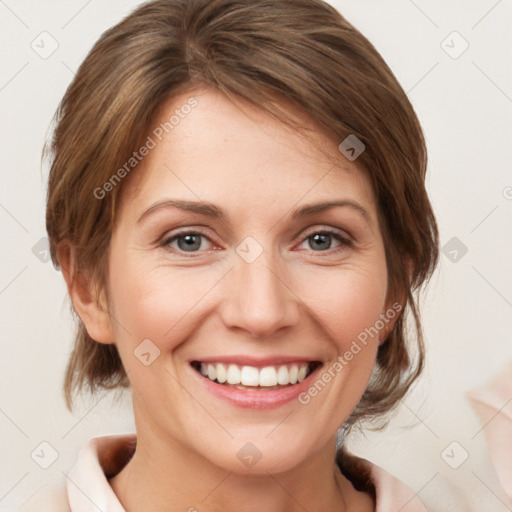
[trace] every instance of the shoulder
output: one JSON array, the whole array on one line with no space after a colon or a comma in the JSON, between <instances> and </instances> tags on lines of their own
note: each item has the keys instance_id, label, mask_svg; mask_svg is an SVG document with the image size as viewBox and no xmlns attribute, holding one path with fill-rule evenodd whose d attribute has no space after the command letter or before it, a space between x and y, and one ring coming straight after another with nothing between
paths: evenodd
<instances>
[{"instance_id":1,"label":"shoulder","mask_svg":"<svg viewBox=\"0 0 512 512\"><path fill-rule=\"evenodd\" d=\"M70 470L63 471L52 477L17 508L17 512L70 512L74 510L89 510L92 496L95 502L105 504L108 510L119 511L123 510L108 482L108 478L116 474L127 462L134 452L136 441L136 436L132 434L119 434L91 438L79 449L76 462Z\"/></svg>"},{"instance_id":2,"label":"shoulder","mask_svg":"<svg viewBox=\"0 0 512 512\"><path fill-rule=\"evenodd\" d=\"M427 510L416 494L404 483L381 467L367 460L349 453L347 450L340 447L337 452L336 461L342 472L352 483L357 490L364 491L370 494L376 502L376 512L383 512L391 510L399 510L402 512L427 512Z\"/></svg>"}]
</instances>

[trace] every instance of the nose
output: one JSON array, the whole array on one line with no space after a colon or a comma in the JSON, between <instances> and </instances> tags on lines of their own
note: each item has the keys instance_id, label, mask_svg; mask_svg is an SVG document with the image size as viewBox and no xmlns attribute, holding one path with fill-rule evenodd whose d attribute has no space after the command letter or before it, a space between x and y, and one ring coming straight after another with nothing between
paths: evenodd
<instances>
[{"instance_id":1,"label":"nose","mask_svg":"<svg viewBox=\"0 0 512 512\"><path fill-rule=\"evenodd\" d=\"M224 324L229 328L242 330L254 337L263 338L269 338L278 330L297 325L300 318L301 302L291 286L290 280L283 263L278 261L278 256L272 257L269 251L264 251L256 260L251 263L246 262L243 258L236 256L234 267L225 283L225 289L221 306L221 314Z\"/></svg>"}]
</instances>

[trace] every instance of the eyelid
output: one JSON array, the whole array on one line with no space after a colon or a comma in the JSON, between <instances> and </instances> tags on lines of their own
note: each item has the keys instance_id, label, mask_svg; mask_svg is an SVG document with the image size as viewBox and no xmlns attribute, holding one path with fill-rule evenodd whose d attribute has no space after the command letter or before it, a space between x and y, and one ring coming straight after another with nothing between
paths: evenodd
<instances>
[{"instance_id":1,"label":"eyelid","mask_svg":"<svg viewBox=\"0 0 512 512\"><path fill-rule=\"evenodd\" d=\"M306 230L302 236L304 239L313 234L318 233L326 232L330 234L336 234L348 242L354 242L355 240L353 236L349 232L345 230L340 228L336 228L328 225L322 225L318 224L309 229Z\"/></svg>"}]
</instances>

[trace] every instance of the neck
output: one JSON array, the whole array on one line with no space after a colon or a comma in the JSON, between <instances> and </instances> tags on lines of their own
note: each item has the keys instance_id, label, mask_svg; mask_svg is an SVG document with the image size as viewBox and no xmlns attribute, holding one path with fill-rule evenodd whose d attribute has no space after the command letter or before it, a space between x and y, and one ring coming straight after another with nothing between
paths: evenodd
<instances>
[{"instance_id":1,"label":"neck","mask_svg":"<svg viewBox=\"0 0 512 512\"><path fill-rule=\"evenodd\" d=\"M335 438L291 470L278 473L241 474L226 470L218 466L172 437L158 430L157 426L144 424L147 428L137 425L137 445L134 455L122 471L110 480L111 487L127 512L139 512L143 510L155 512L195 512L203 510L229 512L254 512L264 510L271 512L302 512L306 510L329 510L338 512L361 511L374 511L374 505L369 495L356 491L334 462Z\"/></svg>"}]
</instances>

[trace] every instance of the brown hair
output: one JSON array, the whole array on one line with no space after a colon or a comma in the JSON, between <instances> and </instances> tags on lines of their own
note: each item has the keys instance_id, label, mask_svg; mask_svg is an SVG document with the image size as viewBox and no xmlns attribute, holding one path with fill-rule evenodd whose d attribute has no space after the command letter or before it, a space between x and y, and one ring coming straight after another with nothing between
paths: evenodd
<instances>
[{"instance_id":1,"label":"brown hair","mask_svg":"<svg viewBox=\"0 0 512 512\"><path fill-rule=\"evenodd\" d=\"M384 60L367 39L328 4L320 0L156 0L144 4L100 37L78 70L56 112L54 135L43 154L51 157L46 219L52 259L58 267L57 248L65 242L75 249L75 270L90 272L101 286L106 285L106 257L116 213L116 202L124 186L122 181L99 201L93 192L105 184L147 136L157 109L169 98L198 84L216 88L233 100L244 100L297 130L307 131L307 127L295 122L282 106L287 102L311 117L326 135L340 142L354 134L366 147L357 160L370 178L378 201L379 220L385 243L390 296L402 297L406 312L411 310L416 333L414 346L406 337L406 315L402 314L385 342L379 348L375 369L365 394L343 427L347 432L359 419L382 416L394 407L421 373L424 363L424 346L416 293L430 277L438 260L438 233L435 218L424 186L427 158L422 130L408 98ZM130 386L115 345L97 343L89 337L81 319L65 376L64 391L67 407L72 411L72 394L87 384L90 391Z\"/></svg>"}]
</instances>

